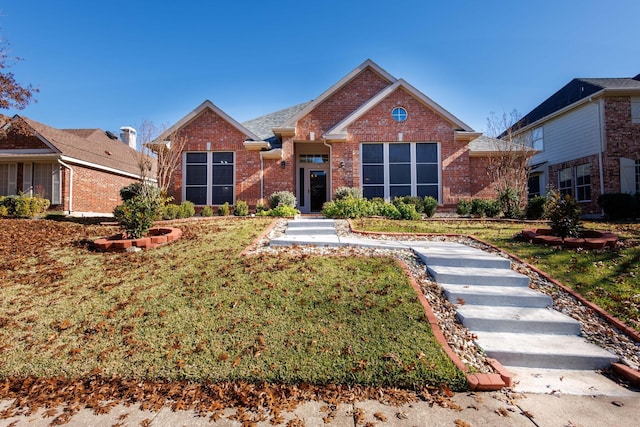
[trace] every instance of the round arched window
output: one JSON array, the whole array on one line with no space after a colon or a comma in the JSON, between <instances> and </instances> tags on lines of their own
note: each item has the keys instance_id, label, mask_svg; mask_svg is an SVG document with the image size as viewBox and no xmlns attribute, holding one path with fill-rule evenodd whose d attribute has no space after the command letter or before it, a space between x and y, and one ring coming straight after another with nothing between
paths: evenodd
<instances>
[{"instance_id":1,"label":"round arched window","mask_svg":"<svg viewBox=\"0 0 640 427\"><path fill-rule=\"evenodd\" d=\"M398 122L402 122L406 120L407 118L407 110L401 107L397 107L393 109L391 114L392 114L393 119Z\"/></svg>"}]
</instances>

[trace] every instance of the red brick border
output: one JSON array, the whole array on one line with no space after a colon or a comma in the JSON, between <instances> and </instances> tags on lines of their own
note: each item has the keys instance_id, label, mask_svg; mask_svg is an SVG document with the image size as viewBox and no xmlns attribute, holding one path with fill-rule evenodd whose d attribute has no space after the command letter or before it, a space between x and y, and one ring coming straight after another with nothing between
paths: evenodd
<instances>
[{"instance_id":1,"label":"red brick border","mask_svg":"<svg viewBox=\"0 0 640 427\"><path fill-rule=\"evenodd\" d=\"M121 234L105 238L98 239L93 242L97 250L112 252L119 251L123 251L131 247L138 247L144 249L150 249L169 242L179 239L183 233L179 228L169 227L153 227L149 229L149 235L145 237L137 239L123 239L123 235Z\"/></svg>"},{"instance_id":2,"label":"red brick border","mask_svg":"<svg viewBox=\"0 0 640 427\"><path fill-rule=\"evenodd\" d=\"M254 250L257 246L260 240L261 240L267 235L271 232L277 223L278 219L274 219L268 227L257 237L254 240L251 244L241 251L240 256L246 256L248 252Z\"/></svg>"}]
</instances>

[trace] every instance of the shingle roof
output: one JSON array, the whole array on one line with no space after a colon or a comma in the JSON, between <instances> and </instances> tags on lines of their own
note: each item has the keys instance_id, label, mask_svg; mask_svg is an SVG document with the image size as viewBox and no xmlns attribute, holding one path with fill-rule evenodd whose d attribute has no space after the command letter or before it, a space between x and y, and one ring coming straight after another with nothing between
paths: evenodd
<instances>
[{"instance_id":1,"label":"shingle roof","mask_svg":"<svg viewBox=\"0 0 640 427\"><path fill-rule=\"evenodd\" d=\"M640 74L632 78L575 78L559 90L544 101L521 119L512 129L520 129L570 105L603 90L640 90Z\"/></svg>"},{"instance_id":2,"label":"shingle roof","mask_svg":"<svg viewBox=\"0 0 640 427\"><path fill-rule=\"evenodd\" d=\"M309 101L268 114L250 120L242 123L242 125L264 140L268 139L274 136L272 129L282 126L285 123L308 105L312 101Z\"/></svg>"},{"instance_id":3,"label":"shingle roof","mask_svg":"<svg viewBox=\"0 0 640 427\"><path fill-rule=\"evenodd\" d=\"M138 176L140 173L136 158L140 153L119 140L113 140L107 136L105 132L98 129L82 129L64 130L51 127L25 117L15 116L21 119L44 139L56 150L66 157L109 168L129 174Z\"/></svg>"}]
</instances>

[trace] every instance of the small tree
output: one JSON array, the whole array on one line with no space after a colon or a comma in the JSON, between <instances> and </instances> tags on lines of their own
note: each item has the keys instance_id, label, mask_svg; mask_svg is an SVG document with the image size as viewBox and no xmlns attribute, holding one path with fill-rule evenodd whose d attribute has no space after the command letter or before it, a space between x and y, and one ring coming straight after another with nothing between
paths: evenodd
<instances>
[{"instance_id":1,"label":"small tree","mask_svg":"<svg viewBox=\"0 0 640 427\"><path fill-rule=\"evenodd\" d=\"M116 219L124 231L126 237L132 239L143 237L148 231L157 217L162 203L160 195L157 187L151 185L147 182L141 181L122 188L119 192L124 203L116 207L113 212Z\"/></svg>"},{"instance_id":2,"label":"small tree","mask_svg":"<svg viewBox=\"0 0 640 427\"><path fill-rule=\"evenodd\" d=\"M553 234L563 239L569 237L577 237L579 234L581 209L578 202L574 198L569 195L563 195L554 191L550 191L547 195L545 207L545 215L550 221Z\"/></svg>"},{"instance_id":3,"label":"small tree","mask_svg":"<svg viewBox=\"0 0 640 427\"><path fill-rule=\"evenodd\" d=\"M493 111L487 120L487 135L494 138L499 138L492 141L493 149L488 158L487 172L495 184L501 209L506 217L513 218L521 216L526 204L526 197L529 169L529 161L536 152L531 146L530 138L526 132L518 132L520 116L517 111L513 110L509 116L505 112L500 118Z\"/></svg>"}]
</instances>

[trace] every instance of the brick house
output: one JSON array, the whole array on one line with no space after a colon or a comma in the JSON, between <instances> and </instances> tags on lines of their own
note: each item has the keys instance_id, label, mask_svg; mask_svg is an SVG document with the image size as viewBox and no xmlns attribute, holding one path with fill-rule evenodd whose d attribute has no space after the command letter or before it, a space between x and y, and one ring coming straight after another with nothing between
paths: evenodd
<instances>
[{"instance_id":1,"label":"brick house","mask_svg":"<svg viewBox=\"0 0 640 427\"><path fill-rule=\"evenodd\" d=\"M91 215L102 214L111 215L114 207L121 203L119 192L121 188L141 179L137 160L139 153L135 149L135 131L131 128L121 128L128 142L121 141L115 134L97 129L56 129L30 119L16 115L8 121L0 135L0 195L29 194L38 194L50 200L52 210L60 210L73 215Z\"/></svg>"},{"instance_id":2,"label":"brick house","mask_svg":"<svg viewBox=\"0 0 640 427\"><path fill-rule=\"evenodd\" d=\"M513 129L515 133L524 136L538 152L531 160L532 167L529 179L529 196L542 195L550 188L575 197L580 203L584 214L598 214L602 212L597 203L598 195L605 193L640 193L640 74L632 78L575 78L522 118Z\"/></svg>"},{"instance_id":3,"label":"brick house","mask_svg":"<svg viewBox=\"0 0 640 427\"><path fill-rule=\"evenodd\" d=\"M254 206L276 191L287 190L296 194L299 209L304 213L320 211L324 202L330 199L335 189L345 186L362 188L365 197L382 197L388 200L402 195L432 196L438 200L442 209L453 209L460 198L496 197L483 162L489 151L484 137L404 80L396 78L368 59L312 101L298 105L242 123L237 122L210 101L205 101L157 138L154 144L167 143L176 134L187 139L181 166L176 172L169 192L177 202L189 200L200 206L243 200Z\"/></svg>"}]
</instances>

